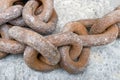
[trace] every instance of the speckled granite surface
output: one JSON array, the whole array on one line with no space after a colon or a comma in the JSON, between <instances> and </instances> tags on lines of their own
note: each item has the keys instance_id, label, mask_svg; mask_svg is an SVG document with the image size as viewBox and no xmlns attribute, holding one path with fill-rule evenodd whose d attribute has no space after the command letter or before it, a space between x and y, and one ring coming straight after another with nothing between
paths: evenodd
<instances>
[{"instance_id":1,"label":"speckled granite surface","mask_svg":"<svg viewBox=\"0 0 120 80\"><path fill-rule=\"evenodd\" d=\"M84 72L79 73L81 74L73 75L69 74L63 70L62 69L51 71L53 72L44 73L35 71L28 68L24 62L22 54L18 55L10 55L7 57L1 60L0 61L0 80L120 80L120 39L118 39L112 43L108 45L96 47L92 47L88 65ZM55 8L58 14L59 18L58 24L57 27L56 32L59 32L61 29L67 22L77 20L79 19L92 18L102 17L105 14L111 11L118 5L120 5L120 0L54 0L55 6Z\"/></svg>"}]
</instances>

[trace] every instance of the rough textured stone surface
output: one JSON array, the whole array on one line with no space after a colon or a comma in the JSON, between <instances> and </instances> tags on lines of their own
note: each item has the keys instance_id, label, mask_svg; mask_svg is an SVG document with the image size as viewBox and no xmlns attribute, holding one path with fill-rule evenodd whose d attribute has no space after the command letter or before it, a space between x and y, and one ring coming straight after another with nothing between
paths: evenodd
<instances>
[{"instance_id":1,"label":"rough textured stone surface","mask_svg":"<svg viewBox=\"0 0 120 80\"><path fill-rule=\"evenodd\" d=\"M120 40L118 39L112 43L108 45L96 47L92 47L88 65L85 71L80 73L81 74L73 75L69 74L63 70L61 69L46 73L39 72L32 70L26 66L25 62L24 64L23 56L22 54L18 55L10 55L7 57L1 60L0 61L0 80L120 80ZM120 0L54 0L55 6L55 8L59 16L59 21L57 27L56 32L60 31L63 26L68 22L80 19L90 18L94 18L101 17L105 14L113 10L116 6L120 5Z\"/></svg>"}]
</instances>

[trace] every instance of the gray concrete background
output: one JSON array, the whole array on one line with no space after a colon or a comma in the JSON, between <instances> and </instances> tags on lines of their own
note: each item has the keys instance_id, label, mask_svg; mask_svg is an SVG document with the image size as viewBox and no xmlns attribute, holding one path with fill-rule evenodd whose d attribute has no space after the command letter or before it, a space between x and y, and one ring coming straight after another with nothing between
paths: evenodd
<instances>
[{"instance_id":1,"label":"gray concrete background","mask_svg":"<svg viewBox=\"0 0 120 80\"><path fill-rule=\"evenodd\" d=\"M23 56L22 54L18 55L10 55L7 57L1 60L0 61L0 80L120 80L120 41L118 38L117 40L110 44L103 46L96 47L92 47L88 65L84 72L79 73L81 74L73 75L69 74L65 71L61 69L52 71L53 72L44 73L35 71L27 67L25 63L24 64ZM54 0L54 5L59 17L59 20L57 26L56 32L59 32L64 25L68 22L80 19L93 18L101 17L107 13L113 10L116 6L120 5L120 0Z\"/></svg>"}]
</instances>

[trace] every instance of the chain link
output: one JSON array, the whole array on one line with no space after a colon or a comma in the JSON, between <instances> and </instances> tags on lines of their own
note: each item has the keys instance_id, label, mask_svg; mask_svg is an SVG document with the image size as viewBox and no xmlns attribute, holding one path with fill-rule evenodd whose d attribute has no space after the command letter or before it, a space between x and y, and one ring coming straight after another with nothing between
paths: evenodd
<instances>
[{"instance_id":1,"label":"chain link","mask_svg":"<svg viewBox=\"0 0 120 80\"><path fill-rule=\"evenodd\" d=\"M113 11L112 11L101 18L93 19L88 19L73 21L66 24L63 28L61 32L54 34L52 34L56 28L56 25L58 20L58 16L53 6L53 0L1 0L0 3L0 36L1 34L0 41L0 59L4 58L5 57L9 54L18 54L23 53L25 63L31 68L35 70L42 71L51 71L55 69L62 68L68 72L74 74L78 73L84 70L88 63L90 52L90 48L94 46L106 45L112 42L118 38L120 34L120 28L118 23L120 22L120 6L118 7Z\"/></svg>"}]
</instances>

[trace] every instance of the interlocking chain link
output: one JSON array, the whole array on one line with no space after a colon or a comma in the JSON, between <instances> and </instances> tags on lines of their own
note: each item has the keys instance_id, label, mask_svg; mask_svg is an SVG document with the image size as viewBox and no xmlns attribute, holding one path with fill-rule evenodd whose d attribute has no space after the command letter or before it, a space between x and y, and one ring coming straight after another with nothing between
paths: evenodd
<instances>
[{"instance_id":1,"label":"interlocking chain link","mask_svg":"<svg viewBox=\"0 0 120 80\"><path fill-rule=\"evenodd\" d=\"M120 28L118 23L120 22L120 7L118 7L113 11L107 14L101 18L93 19L87 19L69 22L63 28L61 32L54 34L52 34L56 28L56 25L58 20L58 16L53 6L53 0L1 0L0 3L0 35L1 33L0 42L0 59L4 58L5 57L9 54L18 54L23 53L25 63L31 68L35 70L42 71L50 71L55 69L62 68L68 72L74 74L79 73L79 72L84 70L87 65L89 58L90 52L90 48L94 46L96 46L105 45L110 43L117 39L117 38L120 34Z\"/></svg>"}]
</instances>

